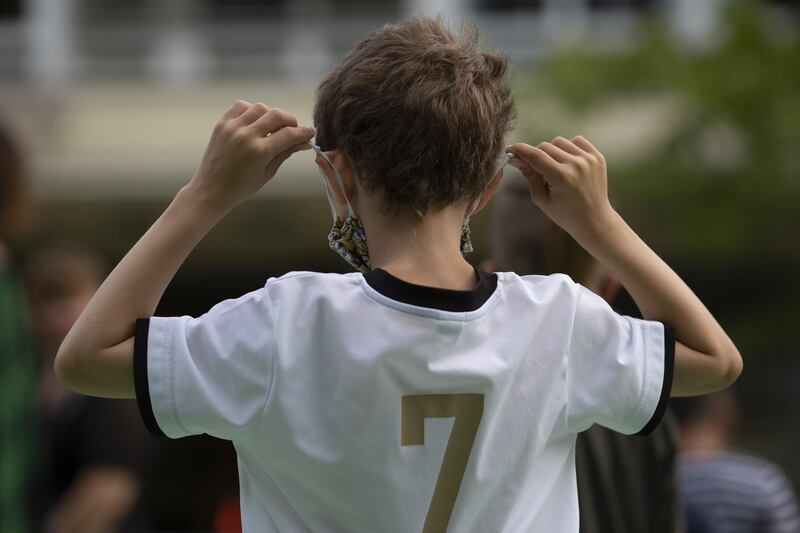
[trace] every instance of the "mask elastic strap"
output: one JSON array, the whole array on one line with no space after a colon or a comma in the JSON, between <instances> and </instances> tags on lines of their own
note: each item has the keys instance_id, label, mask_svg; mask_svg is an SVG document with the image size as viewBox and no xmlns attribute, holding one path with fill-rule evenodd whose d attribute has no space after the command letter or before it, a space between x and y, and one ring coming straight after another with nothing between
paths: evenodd
<instances>
[{"instance_id":1,"label":"mask elastic strap","mask_svg":"<svg viewBox=\"0 0 800 533\"><path fill-rule=\"evenodd\" d=\"M322 151L320 147L314 144L310 141L306 142L314 151L318 155L322 157L327 161L334 173L338 185L346 202L348 213L350 217L354 216L354 212L346 195L343 177L326 154ZM324 173L321 168L317 167L326 189L326 193L328 197L329 203L334 204L334 200L331 198L331 194L328 188L328 182L327 177Z\"/></svg>"},{"instance_id":2,"label":"mask elastic strap","mask_svg":"<svg viewBox=\"0 0 800 533\"><path fill-rule=\"evenodd\" d=\"M510 153L504 153L499 159L492 177L496 176L507 165L509 161L515 157L515 155ZM477 210L480 200L480 196L470 204L466 218L468 219Z\"/></svg>"}]
</instances>

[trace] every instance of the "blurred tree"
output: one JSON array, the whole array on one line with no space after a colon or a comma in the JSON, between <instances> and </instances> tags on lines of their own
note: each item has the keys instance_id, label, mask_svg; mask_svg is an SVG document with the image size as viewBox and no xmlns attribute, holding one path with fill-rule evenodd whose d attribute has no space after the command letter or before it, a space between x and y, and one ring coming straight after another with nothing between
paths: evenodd
<instances>
[{"instance_id":1,"label":"blurred tree","mask_svg":"<svg viewBox=\"0 0 800 533\"><path fill-rule=\"evenodd\" d=\"M667 111L651 119L669 122L669 130L654 143L627 160L609 160L614 198L623 204L626 216L660 247L675 257L698 258L716 267L756 257L761 261L800 261L800 188L800 50L796 22L773 18L758 3L733 1L725 6L723 33L706 48L688 49L675 39L661 19L645 19L631 45L623 51L606 52L576 47L565 48L544 60L530 76L522 76L521 107L549 100L576 115L586 116L612 105L649 98L668 102ZM546 121L520 123L526 138L545 138L560 133Z\"/></svg>"}]
</instances>

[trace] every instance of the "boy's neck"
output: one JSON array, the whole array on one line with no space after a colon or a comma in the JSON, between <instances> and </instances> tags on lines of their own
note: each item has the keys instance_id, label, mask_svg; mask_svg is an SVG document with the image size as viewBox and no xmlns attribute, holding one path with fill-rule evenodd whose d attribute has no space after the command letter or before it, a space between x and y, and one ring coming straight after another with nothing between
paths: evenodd
<instances>
[{"instance_id":1,"label":"boy's neck","mask_svg":"<svg viewBox=\"0 0 800 533\"><path fill-rule=\"evenodd\" d=\"M420 221L416 215L389 217L375 211L362 214L362 219L367 236L370 258L373 268L381 268L403 281L419 285L457 290L472 290L478 281L475 270L464 258L460 251L461 225L466 207L462 210L460 206L449 206L437 211L430 210Z\"/></svg>"},{"instance_id":2,"label":"boy's neck","mask_svg":"<svg viewBox=\"0 0 800 533\"><path fill-rule=\"evenodd\" d=\"M422 257L415 257L405 256L394 261L374 265L374 268L379 268L408 283L430 287L457 290L473 290L478 282L478 277L474 267L462 258L460 262L443 262L438 264ZM423 264L425 268L418 266Z\"/></svg>"}]
</instances>

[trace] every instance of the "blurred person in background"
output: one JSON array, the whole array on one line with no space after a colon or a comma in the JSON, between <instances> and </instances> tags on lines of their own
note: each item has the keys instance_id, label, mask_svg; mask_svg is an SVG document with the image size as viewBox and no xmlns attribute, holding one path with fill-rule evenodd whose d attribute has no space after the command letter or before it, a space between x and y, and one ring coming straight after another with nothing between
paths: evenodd
<instances>
[{"instance_id":1,"label":"blurred person in background","mask_svg":"<svg viewBox=\"0 0 800 533\"><path fill-rule=\"evenodd\" d=\"M25 518L23 496L26 490L29 473L34 461L31 451L34 438L32 399L35 380L35 362L27 306L21 284L18 279L13 248L29 234L34 220L34 205L27 181L27 169L22 154L10 133L0 126L0 530L4 533L16 533L29 530Z\"/></svg>"},{"instance_id":2,"label":"blurred person in background","mask_svg":"<svg viewBox=\"0 0 800 533\"><path fill-rule=\"evenodd\" d=\"M649 435L639 436L624 435L597 425L578 435L576 447L576 463L581 533L673 533L681 530L680 507L678 501L675 474L677 426L669 411L662 421ZM620 282L603 270L600 264L571 237L538 209L531 209L530 191L525 181L509 174L496 194L490 220L490 240L493 258L483 265L486 270L511 270L522 275L564 273L613 304L621 287Z\"/></svg>"},{"instance_id":3,"label":"blurred person in background","mask_svg":"<svg viewBox=\"0 0 800 533\"><path fill-rule=\"evenodd\" d=\"M762 458L733 448L731 442L739 425L740 413L734 393L728 389L705 397L672 399L671 403L680 426L680 452L678 466L678 476L680 499L687 517L687 533L800 533L800 514L796 496L790 482L780 467Z\"/></svg>"},{"instance_id":4,"label":"blurred person in background","mask_svg":"<svg viewBox=\"0 0 800 533\"><path fill-rule=\"evenodd\" d=\"M26 278L29 291L39 363L39 376L36 398L41 424L40 458L30 504L36 529L50 533L95 533L147 530L148 522L141 500L144 473L152 458L153 442L147 435L133 400L114 400L85 396L67 389L56 377L53 370L54 357L62 340L106 275L105 265L97 253L85 246L73 243L59 243L48 246L32 257L26 268Z\"/></svg>"}]
</instances>

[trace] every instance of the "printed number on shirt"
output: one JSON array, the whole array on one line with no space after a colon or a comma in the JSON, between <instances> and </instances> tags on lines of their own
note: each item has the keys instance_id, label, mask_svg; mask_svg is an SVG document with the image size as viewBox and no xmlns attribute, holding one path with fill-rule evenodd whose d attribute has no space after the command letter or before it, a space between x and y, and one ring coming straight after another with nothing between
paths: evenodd
<instances>
[{"instance_id":1,"label":"printed number on shirt","mask_svg":"<svg viewBox=\"0 0 800 533\"><path fill-rule=\"evenodd\" d=\"M435 418L454 417L454 421L443 460L424 523L423 533L445 530L451 515L483 413L484 394L446 394L410 395L402 397L401 420L401 446L424 445L424 418Z\"/></svg>"}]
</instances>

